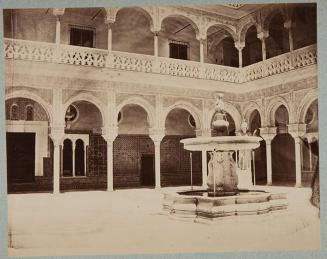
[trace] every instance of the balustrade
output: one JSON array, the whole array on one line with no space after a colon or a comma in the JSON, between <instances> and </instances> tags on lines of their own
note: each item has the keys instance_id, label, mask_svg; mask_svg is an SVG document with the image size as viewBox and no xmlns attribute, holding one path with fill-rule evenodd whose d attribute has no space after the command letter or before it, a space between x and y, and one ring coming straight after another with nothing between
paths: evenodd
<instances>
[{"instance_id":1,"label":"balustrade","mask_svg":"<svg viewBox=\"0 0 327 259\"><path fill-rule=\"evenodd\" d=\"M75 46L69 45L48 43L42 42L11 39L6 38L4 41L4 50L5 58L57 63L87 66L102 67L141 72L156 73L168 75L203 79L239 83L256 80L265 77L278 74L317 63L317 53L316 44L299 49L241 68L230 67L212 64L208 64L192 61L182 60L131 53L114 51L110 52L107 50Z\"/></svg>"}]
</instances>

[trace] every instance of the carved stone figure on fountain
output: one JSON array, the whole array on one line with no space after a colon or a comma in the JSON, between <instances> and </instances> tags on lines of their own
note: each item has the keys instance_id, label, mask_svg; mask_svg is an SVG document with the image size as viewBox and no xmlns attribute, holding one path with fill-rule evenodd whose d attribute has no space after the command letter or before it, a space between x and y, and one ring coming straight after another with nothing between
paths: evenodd
<instances>
[{"instance_id":1,"label":"carved stone figure on fountain","mask_svg":"<svg viewBox=\"0 0 327 259\"><path fill-rule=\"evenodd\" d=\"M242 150L238 152L240 153L239 154L238 167L242 170L248 170L251 166L251 151L249 150ZM249 136L253 135L248 131L248 125L245 119L244 118L241 124L241 131L236 135L241 136Z\"/></svg>"},{"instance_id":2,"label":"carved stone figure on fountain","mask_svg":"<svg viewBox=\"0 0 327 259\"><path fill-rule=\"evenodd\" d=\"M239 178L238 188L243 189L248 189L252 187L253 186L252 182L252 178L251 163L252 159L251 150L240 150L239 153L237 164L238 165L237 169L238 180ZM241 131L236 135L241 136L252 136L252 135L248 130L248 124L244 118L241 124Z\"/></svg>"}]
</instances>

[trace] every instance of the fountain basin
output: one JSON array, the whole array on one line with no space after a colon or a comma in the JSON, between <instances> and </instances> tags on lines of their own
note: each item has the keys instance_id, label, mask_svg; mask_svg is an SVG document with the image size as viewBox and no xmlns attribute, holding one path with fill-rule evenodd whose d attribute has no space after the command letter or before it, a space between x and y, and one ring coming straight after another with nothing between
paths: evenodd
<instances>
[{"instance_id":1,"label":"fountain basin","mask_svg":"<svg viewBox=\"0 0 327 259\"><path fill-rule=\"evenodd\" d=\"M288 205L286 193L271 193L263 191L259 191L239 190L238 195L215 197L209 197L207 190L197 190L195 191L188 191L172 193L164 193L162 202L163 210L173 216L184 218L204 219L209 220L230 216L245 215L255 215L268 213L273 211L286 209Z\"/></svg>"},{"instance_id":2,"label":"fountain basin","mask_svg":"<svg viewBox=\"0 0 327 259\"><path fill-rule=\"evenodd\" d=\"M255 136L219 136L217 137L203 137L189 138L181 140L181 143L183 143L186 150L195 151L210 151L217 150L215 151L242 150L251 150L259 147L261 142L262 138Z\"/></svg>"}]
</instances>

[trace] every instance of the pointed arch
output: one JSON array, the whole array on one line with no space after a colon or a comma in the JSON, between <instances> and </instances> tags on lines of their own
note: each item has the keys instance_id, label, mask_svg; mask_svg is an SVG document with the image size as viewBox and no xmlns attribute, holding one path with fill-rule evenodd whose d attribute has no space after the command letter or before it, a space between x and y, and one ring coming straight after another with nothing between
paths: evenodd
<instances>
[{"instance_id":1,"label":"pointed arch","mask_svg":"<svg viewBox=\"0 0 327 259\"><path fill-rule=\"evenodd\" d=\"M154 114L155 114L153 106L146 100L144 98L136 96L133 96L126 99L122 102L116 107L115 117L116 119L114 123L117 124L118 114L125 105L132 104L141 106L146 112L148 116L150 128L154 126L154 122L155 122L154 118L155 118Z\"/></svg>"},{"instance_id":2,"label":"pointed arch","mask_svg":"<svg viewBox=\"0 0 327 259\"><path fill-rule=\"evenodd\" d=\"M268 122L269 120L270 126L274 126L275 124L275 114L278 108L283 105L287 110L289 118L289 123L291 123L293 116L293 115L289 106L287 102L283 97L280 96L276 97L269 103L269 104L267 108L267 115L269 116L267 119Z\"/></svg>"},{"instance_id":3,"label":"pointed arch","mask_svg":"<svg viewBox=\"0 0 327 259\"><path fill-rule=\"evenodd\" d=\"M162 24L165 19L170 18L180 18L185 20L189 22L194 30L196 35L197 40L200 35L200 32L199 27L196 23L195 21L194 21L190 18L181 14L168 14L166 15L161 17L159 22L160 26L160 30L162 28Z\"/></svg>"},{"instance_id":4,"label":"pointed arch","mask_svg":"<svg viewBox=\"0 0 327 259\"><path fill-rule=\"evenodd\" d=\"M41 106L47 114L49 121L50 125L53 120L53 116L52 105L46 101L40 96L29 91L23 90L13 90L13 91L5 96L5 100L8 100L14 98L25 98L30 99L36 102L41 105Z\"/></svg>"},{"instance_id":5,"label":"pointed arch","mask_svg":"<svg viewBox=\"0 0 327 259\"><path fill-rule=\"evenodd\" d=\"M314 101L318 99L318 96L317 89L313 89L309 91L301 101L299 106L298 107L296 117L297 122L301 123L305 123L305 117L308 110L310 106Z\"/></svg>"},{"instance_id":6,"label":"pointed arch","mask_svg":"<svg viewBox=\"0 0 327 259\"><path fill-rule=\"evenodd\" d=\"M167 117L172 110L178 108L183 109L187 111L192 115L195 120L196 125L196 129L201 129L203 126L202 119L201 121L200 111L192 104L186 101L177 101L172 105L166 108L163 115L163 124L161 125L165 125L165 120L166 122Z\"/></svg>"},{"instance_id":7,"label":"pointed arch","mask_svg":"<svg viewBox=\"0 0 327 259\"><path fill-rule=\"evenodd\" d=\"M106 105L101 102L98 98L91 94L87 93L80 93L68 99L63 105L63 113L64 113L61 117L64 122L64 120L65 114L70 104L71 105L73 103L77 101L83 101L91 103L96 106L99 110L101 114L102 122L102 126L106 125L107 119Z\"/></svg>"}]
</instances>

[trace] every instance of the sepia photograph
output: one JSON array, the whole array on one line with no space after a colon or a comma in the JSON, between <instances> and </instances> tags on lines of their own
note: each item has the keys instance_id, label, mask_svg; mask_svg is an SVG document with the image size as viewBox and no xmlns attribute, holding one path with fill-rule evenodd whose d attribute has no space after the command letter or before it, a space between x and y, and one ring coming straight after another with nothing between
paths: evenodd
<instances>
[{"instance_id":1,"label":"sepia photograph","mask_svg":"<svg viewBox=\"0 0 327 259\"><path fill-rule=\"evenodd\" d=\"M48 7L3 9L3 53L5 120L5 140L8 210L7 256L131 255L242 252L320 251L320 205L317 46L317 3L208 4L202 3L171 5L159 4L119 6L118 1L116 6Z\"/></svg>"}]
</instances>

